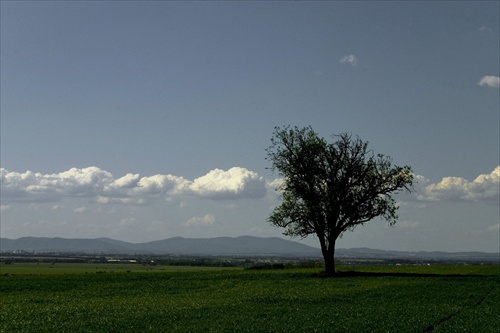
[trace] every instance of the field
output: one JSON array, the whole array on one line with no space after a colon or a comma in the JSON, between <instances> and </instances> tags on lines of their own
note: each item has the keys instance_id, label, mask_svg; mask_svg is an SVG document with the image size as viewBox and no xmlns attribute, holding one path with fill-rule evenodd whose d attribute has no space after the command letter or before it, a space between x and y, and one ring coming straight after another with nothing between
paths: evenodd
<instances>
[{"instance_id":1,"label":"field","mask_svg":"<svg viewBox=\"0 0 500 333\"><path fill-rule=\"evenodd\" d=\"M497 332L500 325L498 306L500 302L499 266L388 266L345 268L336 278L325 278L317 275L318 269L251 270L192 267L145 266L134 264L26 264L17 263L13 265L0 265L0 332L422 332Z\"/></svg>"}]
</instances>

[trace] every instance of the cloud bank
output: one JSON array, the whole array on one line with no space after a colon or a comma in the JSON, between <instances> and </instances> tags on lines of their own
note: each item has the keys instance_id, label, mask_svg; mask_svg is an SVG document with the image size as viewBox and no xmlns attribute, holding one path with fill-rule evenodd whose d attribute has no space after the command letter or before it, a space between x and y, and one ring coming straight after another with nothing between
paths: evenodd
<instances>
[{"instance_id":1,"label":"cloud bank","mask_svg":"<svg viewBox=\"0 0 500 333\"><path fill-rule=\"evenodd\" d=\"M256 198L265 196L266 191L265 180L256 173L243 168L234 167L226 171L218 169L213 170L204 176L196 179L189 185L189 189L193 194L214 199L225 199L249 197Z\"/></svg>"},{"instance_id":2,"label":"cloud bank","mask_svg":"<svg viewBox=\"0 0 500 333\"><path fill-rule=\"evenodd\" d=\"M2 202L48 202L58 201L65 197L77 197L94 198L97 203L109 203L142 204L153 198L162 198L178 195L186 195L217 200L225 199L258 198L265 196L267 189L264 179L257 174L244 168L236 167L232 168L227 171L216 169L193 181L173 175L157 175L142 177L138 174L129 173L122 177L116 178L109 172L94 166L80 169L75 168L56 174L44 174L27 171L23 173L10 172L3 168L0 169L0 181L2 196Z\"/></svg>"},{"instance_id":3,"label":"cloud bank","mask_svg":"<svg viewBox=\"0 0 500 333\"><path fill-rule=\"evenodd\" d=\"M32 203L37 202L58 202L67 197L87 198L101 204L130 204L141 205L156 199L163 199L167 200L176 196L188 196L214 200L232 200L250 198L263 198L268 190L272 191L277 190L283 179L266 180L254 172L241 167L234 167L228 170L215 169L198 178L191 180L178 176L161 174L150 176L129 173L116 179L111 173L94 166L80 169L75 168L56 174L44 174L27 171L23 173L12 172L0 167L0 179L2 211L9 210L9 203L20 202ZM444 177L439 183L432 183L423 176L415 175L415 194L400 194L401 201L465 201L498 203L500 199L500 165L490 173L480 175L472 181L459 177ZM74 212L83 213L83 209L77 208ZM52 205L53 210L64 206ZM193 220L190 224L198 223L202 220Z\"/></svg>"},{"instance_id":4,"label":"cloud bank","mask_svg":"<svg viewBox=\"0 0 500 333\"><path fill-rule=\"evenodd\" d=\"M498 76L484 76L478 81L478 85L480 86L484 86L492 88L499 88L500 86L500 77Z\"/></svg>"},{"instance_id":5,"label":"cloud bank","mask_svg":"<svg viewBox=\"0 0 500 333\"><path fill-rule=\"evenodd\" d=\"M460 201L489 202L498 204L500 199L500 165L488 174L482 174L477 177L472 182L460 177L444 177L439 183L431 184L428 180L421 176L416 177L417 182L416 191L417 199L427 201Z\"/></svg>"}]
</instances>

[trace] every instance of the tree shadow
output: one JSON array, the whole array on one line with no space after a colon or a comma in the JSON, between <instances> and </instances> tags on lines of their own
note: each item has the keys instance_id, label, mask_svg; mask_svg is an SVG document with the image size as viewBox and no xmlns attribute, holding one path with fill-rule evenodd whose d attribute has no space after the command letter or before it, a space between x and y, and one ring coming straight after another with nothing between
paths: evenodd
<instances>
[{"instance_id":1,"label":"tree shadow","mask_svg":"<svg viewBox=\"0 0 500 333\"><path fill-rule=\"evenodd\" d=\"M488 275L473 274L475 275L453 274L419 273L415 273L393 272L371 272L349 271L344 271L340 272L337 272L333 275L322 272L318 273L315 273L311 276L321 278L340 278L363 277L408 277L415 278L413 277L422 278L450 277L457 278L466 278L487 276Z\"/></svg>"}]
</instances>

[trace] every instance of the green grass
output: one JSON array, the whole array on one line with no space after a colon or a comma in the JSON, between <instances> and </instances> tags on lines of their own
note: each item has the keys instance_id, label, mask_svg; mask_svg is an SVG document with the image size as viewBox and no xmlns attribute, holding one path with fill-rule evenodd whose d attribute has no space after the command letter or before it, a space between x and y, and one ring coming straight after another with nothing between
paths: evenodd
<instances>
[{"instance_id":1,"label":"green grass","mask_svg":"<svg viewBox=\"0 0 500 333\"><path fill-rule=\"evenodd\" d=\"M497 332L500 322L497 307L500 301L498 266L402 267L386 267L358 267L355 272L347 270L337 278L315 277L316 269L292 269L269 271L231 270L194 271L192 267L185 271L161 271L159 267L156 273L124 270L105 273L90 272L49 274L35 273L0 276L0 332L425 332L431 328L436 332Z\"/></svg>"},{"instance_id":2,"label":"green grass","mask_svg":"<svg viewBox=\"0 0 500 333\"><path fill-rule=\"evenodd\" d=\"M171 272L194 271L208 271L234 269L242 269L237 267L220 267L198 266L180 266L158 265L154 266L131 263L56 263L54 264L45 262L35 263L29 262L27 263L19 262L10 265L0 264L0 275L7 275L12 274L16 275L23 274L49 275L58 274L105 273L122 272Z\"/></svg>"}]
</instances>

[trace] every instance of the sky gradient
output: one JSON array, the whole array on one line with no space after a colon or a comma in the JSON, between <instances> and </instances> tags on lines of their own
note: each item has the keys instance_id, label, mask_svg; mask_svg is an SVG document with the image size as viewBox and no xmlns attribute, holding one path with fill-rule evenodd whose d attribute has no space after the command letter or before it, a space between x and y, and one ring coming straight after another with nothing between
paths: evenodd
<instances>
[{"instance_id":1,"label":"sky gradient","mask_svg":"<svg viewBox=\"0 0 500 333\"><path fill-rule=\"evenodd\" d=\"M398 250L499 251L500 133L500 51L499 2L119 2L1 2L1 162L1 237L14 238L25 236L112 238L134 242L176 237L256 236L280 236L282 231L265 221L280 199L274 189L279 175L271 173L265 157L275 125L310 126L324 137L344 132L359 135L377 153L390 155L396 165L411 165L418 181L415 193L398 195L399 221L394 228L377 219L343 236L338 247L368 247ZM311 236L302 242L318 247L317 241Z\"/></svg>"}]
</instances>

